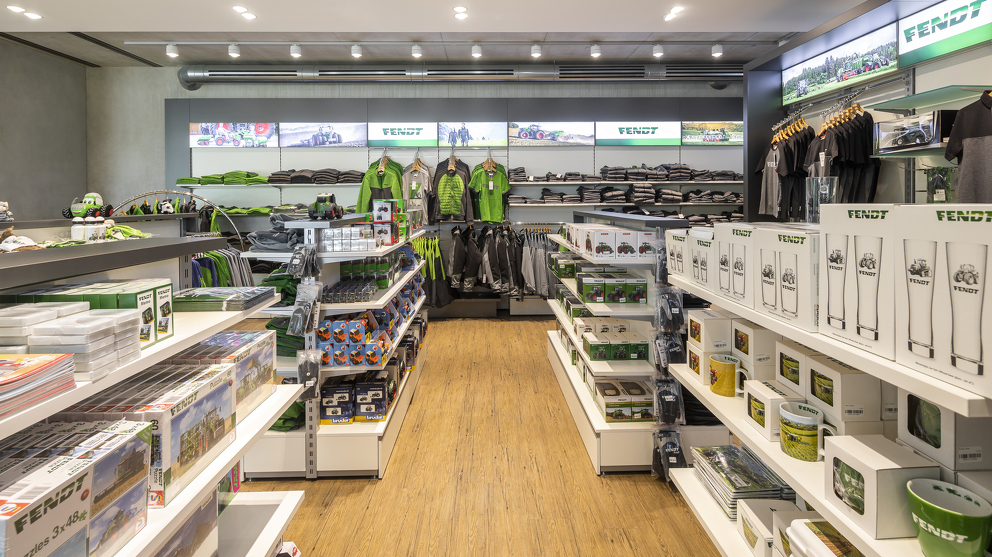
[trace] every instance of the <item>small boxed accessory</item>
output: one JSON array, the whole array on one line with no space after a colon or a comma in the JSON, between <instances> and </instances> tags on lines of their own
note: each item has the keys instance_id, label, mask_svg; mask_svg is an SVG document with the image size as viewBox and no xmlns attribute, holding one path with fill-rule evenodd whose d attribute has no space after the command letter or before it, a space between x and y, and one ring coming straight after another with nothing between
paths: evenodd
<instances>
[{"instance_id":1,"label":"small boxed accessory","mask_svg":"<svg viewBox=\"0 0 992 557\"><path fill-rule=\"evenodd\" d=\"M628 303L626 279L620 275L608 274L603 274L604 284L604 302L609 303Z\"/></svg>"},{"instance_id":2,"label":"small boxed accessory","mask_svg":"<svg viewBox=\"0 0 992 557\"><path fill-rule=\"evenodd\" d=\"M686 344L687 360L688 368L692 375L703 385L708 387L710 384L710 356L717 354L728 354L728 351L718 352L705 352L691 340Z\"/></svg>"},{"instance_id":3,"label":"small boxed accessory","mask_svg":"<svg viewBox=\"0 0 992 557\"><path fill-rule=\"evenodd\" d=\"M814 511L802 510L796 510L794 511L777 511L773 513L773 549L784 557L791 557L794 553L792 550L789 538L786 531L793 521L802 519L817 520L821 518L819 514ZM797 509L801 509L802 505L797 505Z\"/></svg>"},{"instance_id":4,"label":"small boxed accessory","mask_svg":"<svg viewBox=\"0 0 992 557\"><path fill-rule=\"evenodd\" d=\"M639 231L637 234L637 256L641 258L650 257L653 252L652 244L659 240L659 235L657 231Z\"/></svg>"},{"instance_id":5,"label":"small boxed accessory","mask_svg":"<svg viewBox=\"0 0 992 557\"><path fill-rule=\"evenodd\" d=\"M638 252L638 232L629 230L620 230L615 233L616 251L616 259L636 259L642 257Z\"/></svg>"},{"instance_id":6,"label":"small boxed accessory","mask_svg":"<svg viewBox=\"0 0 992 557\"><path fill-rule=\"evenodd\" d=\"M914 536L913 523L910 515L906 483L915 478L940 479L940 469L929 461L879 435L861 436L830 436L825 439L825 495L832 505L875 539L885 539Z\"/></svg>"},{"instance_id":7,"label":"small boxed accessory","mask_svg":"<svg viewBox=\"0 0 992 557\"><path fill-rule=\"evenodd\" d=\"M800 393L807 393L809 374L808 359L814 356L820 355L820 353L791 340L783 339L776 341L776 350L774 362L776 366L776 381L787 388Z\"/></svg>"},{"instance_id":8,"label":"small boxed accessory","mask_svg":"<svg viewBox=\"0 0 992 557\"><path fill-rule=\"evenodd\" d=\"M577 286L583 302L588 302L601 303L605 301L605 280L601 273L577 273Z\"/></svg>"},{"instance_id":9,"label":"small boxed accessory","mask_svg":"<svg viewBox=\"0 0 992 557\"><path fill-rule=\"evenodd\" d=\"M648 339L639 333L631 332L627 332L623 333L617 333L625 338L629 344L628 357L632 360L648 360L649 347L650 345Z\"/></svg>"},{"instance_id":10,"label":"small boxed accessory","mask_svg":"<svg viewBox=\"0 0 992 557\"><path fill-rule=\"evenodd\" d=\"M393 220L393 216L396 211L396 205L394 201L388 200L372 200L372 211L373 223L391 223Z\"/></svg>"},{"instance_id":11,"label":"small boxed accessory","mask_svg":"<svg viewBox=\"0 0 992 557\"><path fill-rule=\"evenodd\" d=\"M731 320L721 314L714 311L703 309L693 309L688 311L688 330L689 340L697 345L703 352L726 352L730 350L731 344Z\"/></svg>"},{"instance_id":12,"label":"small boxed accessory","mask_svg":"<svg viewBox=\"0 0 992 557\"><path fill-rule=\"evenodd\" d=\"M875 154L896 152L908 149L916 149L932 145L937 145L948 140L958 110L935 110L874 124L875 130Z\"/></svg>"},{"instance_id":13,"label":"small boxed accessory","mask_svg":"<svg viewBox=\"0 0 992 557\"><path fill-rule=\"evenodd\" d=\"M949 409L926 400L899 388L898 439L940 464L956 471L975 470L992 470L992 458L989 453L992 440L992 417L979 417L967 418L956 413Z\"/></svg>"},{"instance_id":14,"label":"small boxed accessory","mask_svg":"<svg viewBox=\"0 0 992 557\"><path fill-rule=\"evenodd\" d=\"M716 294L749 308L754 308L754 275L752 268L755 259L752 235L756 227L746 223L716 223L714 229L715 255L717 259L717 269Z\"/></svg>"},{"instance_id":15,"label":"small boxed accessory","mask_svg":"<svg viewBox=\"0 0 992 557\"><path fill-rule=\"evenodd\" d=\"M749 380L744 382L744 388L747 422L753 427L762 433L768 441L778 441L780 434L779 405L784 402L805 402L804 396L788 390L780 385L766 381Z\"/></svg>"},{"instance_id":16,"label":"small boxed accessory","mask_svg":"<svg viewBox=\"0 0 992 557\"><path fill-rule=\"evenodd\" d=\"M654 412L654 399L652 391L644 382L631 380L619 380L617 382L624 391L630 398L632 417L632 422L651 422L655 421Z\"/></svg>"},{"instance_id":17,"label":"small boxed accessory","mask_svg":"<svg viewBox=\"0 0 992 557\"><path fill-rule=\"evenodd\" d=\"M794 512L799 510L793 502L781 500L761 499L741 499L737 505L737 529L754 557L772 557L774 516L775 512Z\"/></svg>"},{"instance_id":18,"label":"small boxed accessory","mask_svg":"<svg viewBox=\"0 0 992 557\"><path fill-rule=\"evenodd\" d=\"M832 423L839 421L877 421L880 415L881 393L880 380L833 358L821 355L808 358L809 376L808 390L804 394L809 402L822 409Z\"/></svg>"},{"instance_id":19,"label":"small boxed accessory","mask_svg":"<svg viewBox=\"0 0 992 557\"><path fill-rule=\"evenodd\" d=\"M618 384L614 382L597 381L595 384L596 388L595 397L598 406L604 417L607 422L630 422L632 418L631 398Z\"/></svg>"},{"instance_id":20,"label":"small boxed accessory","mask_svg":"<svg viewBox=\"0 0 992 557\"><path fill-rule=\"evenodd\" d=\"M648 282L647 278L627 273L623 275L626 283L626 293L627 303L633 303L646 304L648 297Z\"/></svg>"},{"instance_id":21,"label":"small boxed accessory","mask_svg":"<svg viewBox=\"0 0 992 557\"><path fill-rule=\"evenodd\" d=\"M772 364L776 349L776 341L781 340L781 335L744 319L732 319L731 354L743 360L746 368L750 369L755 366Z\"/></svg>"},{"instance_id":22,"label":"small boxed accessory","mask_svg":"<svg viewBox=\"0 0 992 557\"><path fill-rule=\"evenodd\" d=\"M627 360L631 359L630 350L630 342L623 333L606 333L597 335L601 338L604 337L609 342L610 348L610 360Z\"/></svg>"},{"instance_id":23,"label":"small boxed accessory","mask_svg":"<svg viewBox=\"0 0 992 557\"><path fill-rule=\"evenodd\" d=\"M592 250L588 253L599 259L615 259L617 256L617 230L596 230L592 236Z\"/></svg>"}]
</instances>

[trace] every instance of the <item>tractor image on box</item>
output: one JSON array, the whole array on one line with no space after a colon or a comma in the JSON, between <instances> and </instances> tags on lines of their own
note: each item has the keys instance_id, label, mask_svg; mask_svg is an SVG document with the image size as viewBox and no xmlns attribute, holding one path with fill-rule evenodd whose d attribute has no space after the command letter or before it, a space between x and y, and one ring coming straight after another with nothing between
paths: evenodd
<instances>
[{"instance_id":1,"label":"tractor image on box","mask_svg":"<svg viewBox=\"0 0 992 557\"><path fill-rule=\"evenodd\" d=\"M98 193L91 193L85 195L83 199L75 198L70 206L62 210L62 216L66 218L83 217L110 217L114 208L109 204L104 204L102 196Z\"/></svg>"},{"instance_id":2,"label":"tractor image on box","mask_svg":"<svg viewBox=\"0 0 992 557\"><path fill-rule=\"evenodd\" d=\"M311 220L332 220L342 218L344 214L343 208L336 204L336 199L333 194L323 193L317 195L316 201L308 207L308 215Z\"/></svg>"},{"instance_id":3,"label":"tractor image on box","mask_svg":"<svg viewBox=\"0 0 992 557\"><path fill-rule=\"evenodd\" d=\"M564 134L564 132L560 130L551 131L542 129L538 126L533 124L527 127L522 127L518 128L518 137L521 139L532 139L541 140L558 141Z\"/></svg>"}]
</instances>

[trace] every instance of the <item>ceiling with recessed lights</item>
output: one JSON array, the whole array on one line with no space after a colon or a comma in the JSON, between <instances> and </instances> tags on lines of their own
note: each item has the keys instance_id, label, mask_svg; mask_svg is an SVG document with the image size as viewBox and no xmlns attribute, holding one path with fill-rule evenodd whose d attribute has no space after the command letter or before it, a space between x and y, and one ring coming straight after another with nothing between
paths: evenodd
<instances>
[{"instance_id":1,"label":"ceiling with recessed lights","mask_svg":"<svg viewBox=\"0 0 992 557\"><path fill-rule=\"evenodd\" d=\"M230 3L176 0L166 3L143 3L139 10L131 0L6 0L23 12L0 8L0 38L25 41L101 66L179 66L192 63L284 63L289 61L462 63L467 62L532 61L533 44L541 44L540 62L582 60L589 62L652 61L654 44L664 45L663 62L713 62L713 44L722 46L721 63L749 61L773 49L778 41L820 25L858 4L863 0L816 2L809 0L712 0L672 1L624 0L609 2L598 0L505 0L499 3L470 0L418 3L395 0L344 4L310 0L289 3L234 0ZM239 44L240 56L235 59L227 55L230 42ZM361 44L362 57L353 58L351 44ZM298 56L291 56L291 44L301 43ZM310 42L340 42L336 45L306 45ZM241 44L273 41L286 44ZM38 14L42 19L30 19L25 13ZM127 44L153 41L161 44ZM413 45L420 45L419 58Z\"/></svg>"}]
</instances>

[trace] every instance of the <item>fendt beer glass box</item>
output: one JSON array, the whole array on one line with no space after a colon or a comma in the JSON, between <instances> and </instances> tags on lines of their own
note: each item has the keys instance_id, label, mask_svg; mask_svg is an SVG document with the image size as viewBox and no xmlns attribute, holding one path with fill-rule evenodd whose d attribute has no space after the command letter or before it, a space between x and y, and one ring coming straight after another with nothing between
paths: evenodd
<instances>
[{"instance_id":1,"label":"fendt beer glass box","mask_svg":"<svg viewBox=\"0 0 992 557\"><path fill-rule=\"evenodd\" d=\"M819 229L796 229L772 227L758 227L754 234L754 281L758 284L754 306L755 310L772 316L809 332L818 332L819 279L818 274L818 261Z\"/></svg>"},{"instance_id":2,"label":"fendt beer glass box","mask_svg":"<svg viewBox=\"0 0 992 557\"><path fill-rule=\"evenodd\" d=\"M744 223L718 223L713 226L718 268L718 277L716 293L723 297L749 308L754 308L754 300L755 276L751 268L754 263L753 237L755 226Z\"/></svg>"},{"instance_id":3,"label":"fendt beer glass box","mask_svg":"<svg viewBox=\"0 0 992 557\"><path fill-rule=\"evenodd\" d=\"M990 243L992 239L992 205L970 204L939 204L941 205L900 206L896 227L896 288L895 297L896 317L896 362L985 397L992 397L992 373L985 373L984 351L992 331L992 313L986 287Z\"/></svg>"},{"instance_id":4,"label":"fendt beer glass box","mask_svg":"<svg viewBox=\"0 0 992 557\"><path fill-rule=\"evenodd\" d=\"M821 315L819 332L888 359L895 359L895 335L894 290L892 286L895 275L895 226L899 209L895 205L877 204L826 204L821 207L820 296Z\"/></svg>"}]
</instances>

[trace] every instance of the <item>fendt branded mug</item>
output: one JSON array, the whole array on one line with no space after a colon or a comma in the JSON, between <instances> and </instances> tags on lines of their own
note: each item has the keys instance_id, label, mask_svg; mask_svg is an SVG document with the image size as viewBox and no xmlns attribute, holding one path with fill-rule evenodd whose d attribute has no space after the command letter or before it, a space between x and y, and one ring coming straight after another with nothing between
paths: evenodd
<instances>
[{"instance_id":1,"label":"fendt branded mug","mask_svg":"<svg viewBox=\"0 0 992 557\"><path fill-rule=\"evenodd\" d=\"M742 381L751 379L751 374L740 366L741 361L733 356L722 354L710 355L710 391L721 396L732 397L744 393Z\"/></svg>"},{"instance_id":2,"label":"fendt branded mug","mask_svg":"<svg viewBox=\"0 0 992 557\"><path fill-rule=\"evenodd\" d=\"M783 452L789 456L804 461L815 462L823 458L824 454L823 445L824 431L837 436L837 431L833 426L824 423L824 413L817 408L807 403L793 402L782 402L779 408L780 432L780 445Z\"/></svg>"},{"instance_id":3,"label":"fendt branded mug","mask_svg":"<svg viewBox=\"0 0 992 557\"><path fill-rule=\"evenodd\" d=\"M907 482L909 508L920 545L925 557L983 557L989 544L992 527L992 505L982 497L968 490L949 483L931 479L919 478Z\"/></svg>"}]
</instances>

